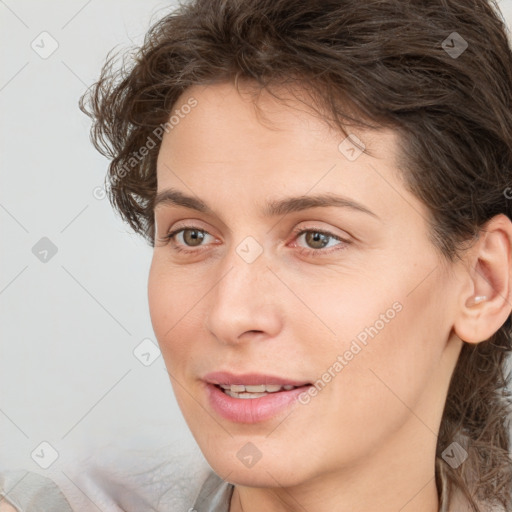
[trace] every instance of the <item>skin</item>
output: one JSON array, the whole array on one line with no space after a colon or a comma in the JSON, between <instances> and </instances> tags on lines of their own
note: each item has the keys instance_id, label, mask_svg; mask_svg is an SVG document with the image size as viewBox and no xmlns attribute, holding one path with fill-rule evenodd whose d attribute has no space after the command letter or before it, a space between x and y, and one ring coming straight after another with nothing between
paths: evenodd
<instances>
[{"instance_id":1,"label":"skin","mask_svg":"<svg viewBox=\"0 0 512 512\"><path fill-rule=\"evenodd\" d=\"M177 109L193 96L199 104L163 137L157 165L158 193L172 187L202 200L215 212L211 215L181 206L162 203L155 208L156 240L147 288L152 322L182 414L204 455L216 473L235 485L230 512L289 511L435 512L439 506L434 476L437 435L450 379L464 341L475 344L489 337L502 325L511 311L511 222L499 215L487 227L487 233L456 263L447 263L428 239L427 206L406 190L397 173L398 138L394 131L350 131L362 140L373 156L364 153L351 162L337 148L345 136L330 128L300 101L290 96L285 104L263 92L257 101L265 116L257 115L252 97L228 83L188 88L176 105ZM320 378L349 347L356 336L398 302L402 308L307 405L297 404L268 421L241 425L222 418L210 407L201 378L210 371L257 372L313 382ZM269 219L261 214L266 200L335 192L363 205L377 216L337 206L314 208ZM259 241L263 253L249 264L235 250L248 235ZM247 442L253 443L263 456L253 467L245 468L236 455ZM206 231L203 241L194 246L189 231L180 233L171 241L164 238L168 232L186 226ZM306 235L293 234L296 228L331 232L325 249ZM486 295L488 300L473 306L469 302L473 295ZM191 255L177 252L175 247L191 250Z\"/></svg>"}]
</instances>

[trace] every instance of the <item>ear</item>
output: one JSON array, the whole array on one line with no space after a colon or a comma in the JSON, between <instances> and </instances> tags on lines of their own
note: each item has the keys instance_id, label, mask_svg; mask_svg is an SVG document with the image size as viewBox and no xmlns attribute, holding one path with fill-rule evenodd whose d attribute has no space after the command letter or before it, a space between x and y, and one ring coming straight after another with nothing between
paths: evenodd
<instances>
[{"instance_id":1,"label":"ear","mask_svg":"<svg viewBox=\"0 0 512 512\"><path fill-rule=\"evenodd\" d=\"M508 217L500 213L488 221L481 229L478 240L464 256L467 271L464 277L458 312L454 325L454 330L457 336L463 341L474 344L487 340L502 327L512 310L512 223Z\"/></svg>"}]
</instances>

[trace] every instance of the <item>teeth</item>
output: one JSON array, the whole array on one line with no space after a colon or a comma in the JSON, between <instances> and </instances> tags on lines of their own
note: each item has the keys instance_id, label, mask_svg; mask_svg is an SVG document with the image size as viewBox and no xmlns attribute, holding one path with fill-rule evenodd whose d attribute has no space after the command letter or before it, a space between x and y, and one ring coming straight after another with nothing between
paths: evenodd
<instances>
[{"instance_id":1,"label":"teeth","mask_svg":"<svg viewBox=\"0 0 512 512\"><path fill-rule=\"evenodd\" d=\"M279 385L268 385L264 387L266 387L266 391L269 392L276 392L280 390L281 388L281 386Z\"/></svg>"},{"instance_id":2,"label":"teeth","mask_svg":"<svg viewBox=\"0 0 512 512\"><path fill-rule=\"evenodd\" d=\"M268 395L264 392L262 393L241 393L231 392L230 390L226 390L225 393L234 398L249 399L257 398Z\"/></svg>"},{"instance_id":3,"label":"teeth","mask_svg":"<svg viewBox=\"0 0 512 512\"><path fill-rule=\"evenodd\" d=\"M285 386L277 385L232 385L220 384L220 387L230 396L237 398L257 398L261 396L264 396L269 393L277 392L283 390L288 391L296 387L292 385L283 385Z\"/></svg>"},{"instance_id":4,"label":"teeth","mask_svg":"<svg viewBox=\"0 0 512 512\"><path fill-rule=\"evenodd\" d=\"M245 391L251 393L263 393L267 391L265 385L245 385Z\"/></svg>"}]
</instances>

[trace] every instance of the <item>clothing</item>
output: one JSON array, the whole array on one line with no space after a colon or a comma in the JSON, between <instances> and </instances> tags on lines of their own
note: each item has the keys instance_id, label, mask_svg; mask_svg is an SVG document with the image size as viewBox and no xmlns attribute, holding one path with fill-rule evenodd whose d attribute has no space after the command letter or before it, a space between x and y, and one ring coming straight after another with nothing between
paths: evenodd
<instances>
[{"instance_id":1,"label":"clothing","mask_svg":"<svg viewBox=\"0 0 512 512\"><path fill-rule=\"evenodd\" d=\"M81 481L77 481L81 493L87 495L90 508L85 509L83 505L72 508L65 496L52 480L32 472L22 471L0 473L0 494L20 512L85 512L89 510L108 512L228 512L235 485L223 480L209 469L205 472L197 472L192 480L182 476L172 475L166 466L159 465L157 470L138 471L139 482L126 476L119 478L104 468L93 479L88 479L89 474ZM469 504L461 492L449 488L445 472L447 465L439 458L436 463L441 482L439 512L472 512ZM501 512L501 509L481 507L482 512ZM194 492L193 482L201 482ZM174 478L170 483L168 478Z\"/></svg>"},{"instance_id":2,"label":"clothing","mask_svg":"<svg viewBox=\"0 0 512 512\"><path fill-rule=\"evenodd\" d=\"M20 512L73 512L66 498L51 479L29 471L9 471L11 472L0 473L0 496L4 498L6 502L12 505Z\"/></svg>"},{"instance_id":3,"label":"clothing","mask_svg":"<svg viewBox=\"0 0 512 512\"><path fill-rule=\"evenodd\" d=\"M199 495L192 508L196 512L229 512L229 507L234 489L234 485L223 480L218 476L212 472L204 483L200 490Z\"/></svg>"}]
</instances>

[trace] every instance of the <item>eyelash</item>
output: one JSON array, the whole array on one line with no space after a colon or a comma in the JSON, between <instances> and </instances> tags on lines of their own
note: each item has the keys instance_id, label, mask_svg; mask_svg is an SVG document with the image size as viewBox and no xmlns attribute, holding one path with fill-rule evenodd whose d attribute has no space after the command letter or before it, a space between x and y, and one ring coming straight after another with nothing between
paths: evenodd
<instances>
[{"instance_id":1,"label":"eyelash","mask_svg":"<svg viewBox=\"0 0 512 512\"><path fill-rule=\"evenodd\" d=\"M298 228L293 231L295 236L294 241L300 236L306 233L318 233L327 237L344 243L337 245L343 245L343 248L331 248L326 250L322 249L309 249L302 247L298 248L301 255L313 256L314 257L329 254L334 251L345 249L351 242L324 230L312 228L308 229L302 229ZM183 226L169 233L160 239L161 242L166 243L173 241L176 235L183 231L190 230L198 231L202 233L209 234L208 232L195 226ZM201 249L197 250L191 249L193 250L184 249L173 242L173 248L176 252L184 254L191 254L200 252Z\"/></svg>"}]
</instances>

